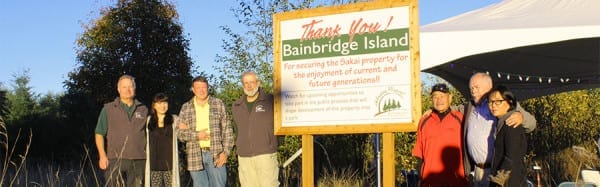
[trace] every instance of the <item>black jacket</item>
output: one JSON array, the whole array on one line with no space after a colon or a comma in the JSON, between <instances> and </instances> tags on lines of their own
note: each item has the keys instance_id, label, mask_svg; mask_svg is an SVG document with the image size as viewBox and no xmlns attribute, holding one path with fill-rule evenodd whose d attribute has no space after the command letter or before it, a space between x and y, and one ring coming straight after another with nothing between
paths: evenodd
<instances>
[{"instance_id":1,"label":"black jacket","mask_svg":"<svg viewBox=\"0 0 600 187\"><path fill-rule=\"evenodd\" d=\"M523 160L527 150L527 142L525 132L525 130L522 125L515 128L506 126L505 121L514 111L514 109L499 119L496 127L494 147L494 155L491 167L492 171L492 175L496 175L499 170L511 170L510 176L503 186L507 187L517 187L526 186L526 168ZM491 186L495 185L492 181Z\"/></svg>"}]
</instances>

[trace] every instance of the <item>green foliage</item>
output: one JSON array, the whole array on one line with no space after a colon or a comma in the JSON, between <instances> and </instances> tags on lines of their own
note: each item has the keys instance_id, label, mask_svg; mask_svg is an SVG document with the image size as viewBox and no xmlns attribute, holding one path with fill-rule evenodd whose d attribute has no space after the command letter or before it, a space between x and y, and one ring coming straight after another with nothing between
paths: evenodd
<instances>
[{"instance_id":1,"label":"green foliage","mask_svg":"<svg viewBox=\"0 0 600 187\"><path fill-rule=\"evenodd\" d=\"M30 132L30 136L11 136L8 142L15 146L14 152L19 153L24 152L26 148L30 148L30 157L51 157L57 155L63 155L70 150L72 143L69 141L72 136L69 129L64 124L64 119L60 112L59 101L62 96L49 93L41 97L37 94L31 91L29 84L30 77L27 70L21 74L15 75L14 86L12 91L8 93L9 105L11 112L7 121L6 120L8 134L19 134L19 132Z\"/></svg>"},{"instance_id":2,"label":"green foliage","mask_svg":"<svg viewBox=\"0 0 600 187\"><path fill-rule=\"evenodd\" d=\"M22 118L33 115L35 114L37 106L35 100L36 102L37 96L30 90L32 89L29 85L30 80L29 71L30 70L26 70L19 74L14 74L13 77L14 78L13 91L8 94L7 97L10 104L9 111L10 109L10 114L7 119L7 124L12 124Z\"/></svg>"},{"instance_id":3,"label":"green foliage","mask_svg":"<svg viewBox=\"0 0 600 187\"><path fill-rule=\"evenodd\" d=\"M0 89L0 121L4 121L4 119L8 116L9 112L9 103L7 98L7 94L8 92L9 91Z\"/></svg>"},{"instance_id":4,"label":"green foliage","mask_svg":"<svg viewBox=\"0 0 600 187\"><path fill-rule=\"evenodd\" d=\"M592 89L590 90L582 90L545 96L528 100L522 104L525 109L532 112L535 116L537 120L537 129L529 136L530 148L539 156L544 156L548 153L557 152L575 145L586 145L587 149L594 150L593 143L600 133L600 121L596 120L600 118L600 103L598 100L600 93L600 89ZM553 140L561 140L559 141L551 141Z\"/></svg>"},{"instance_id":5,"label":"green foliage","mask_svg":"<svg viewBox=\"0 0 600 187\"><path fill-rule=\"evenodd\" d=\"M178 15L173 4L166 1L156 0L119 0L115 5L102 9L100 17L83 26L85 30L77 40L77 67L68 74L69 79L64 82L67 88L67 94L59 100L60 106L60 115L66 117L63 121L66 131L72 135L69 139L72 143L65 142L73 152L82 152L85 145L94 145L94 130L98 115L104 103L114 100L117 95L116 85L118 78L124 74L128 74L136 77L136 98L142 102L148 104L156 93L161 92L166 93L170 99L170 113L178 113L182 104L191 98L191 59L188 55L189 45L189 40L184 37L183 29L178 20Z\"/></svg>"},{"instance_id":6,"label":"green foliage","mask_svg":"<svg viewBox=\"0 0 600 187\"><path fill-rule=\"evenodd\" d=\"M218 72L218 91L216 95L224 101L228 107L242 95L240 76L243 72L251 70L257 73L261 82L261 87L268 92L272 92L273 88L273 45L272 15L279 12L303 9L312 7L323 6L323 4L317 4L314 0L294 1L282 1L238 0L238 7L232 7L232 11L238 22L246 30L240 33L231 29L231 27L226 25L221 28L228 38L223 40L222 48L225 53L217 55L216 61L219 65L215 68ZM281 138L279 150L280 161L287 159L301 147L300 136L287 136ZM282 169L284 177L283 181L284 186L293 183L292 179L299 179L300 166L296 160L291 166ZM349 3L345 1L334 1L329 5ZM227 164L236 165L236 161ZM340 150L335 150L332 152L337 152ZM325 147L332 146L327 144Z\"/></svg>"},{"instance_id":7,"label":"green foliage","mask_svg":"<svg viewBox=\"0 0 600 187\"><path fill-rule=\"evenodd\" d=\"M595 141L600 135L600 125L598 120L600 116L600 101L596 98L600 98L600 88L582 90L562 93L534 98L522 102L522 106L536 117L537 123L537 129L528 135L528 147L532 156L529 162L536 162L542 164L544 173L543 178L546 184L557 184L563 181L576 179L581 169L591 169L599 167L597 159L589 159L587 154L579 154L585 151L574 151L576 147L586 150L591 150L591 155L597 154L597 150Z\"/></svg>"},{"instance_id":8,"label":"green foliage","mask_svg":"<svg viewBox=\"0 0 600 187\"><path fill-rule=\"evenodd\" d=\"M152 0L119 0L115 7L110 7L101 12L101 17L85 26L86 30L77 41L77 58L79 65L73 72L69 73L69 79L66 83L69 92L74 94L81 93L88 95L95 102L95 106L114 100L116 93L116 84L118 77L124 74L129 74L136 77L137 90L136 95L142 102L149 103L155 93L163 92L169 95L173 106L172 111L177 111L183 102L191 97L189 90L191 82L190 70L192 63L187 53L189 49L189 40L184 37L182 27L178 20L178 16L174 6L166 1Z\"/></svg>"}]
</instances>

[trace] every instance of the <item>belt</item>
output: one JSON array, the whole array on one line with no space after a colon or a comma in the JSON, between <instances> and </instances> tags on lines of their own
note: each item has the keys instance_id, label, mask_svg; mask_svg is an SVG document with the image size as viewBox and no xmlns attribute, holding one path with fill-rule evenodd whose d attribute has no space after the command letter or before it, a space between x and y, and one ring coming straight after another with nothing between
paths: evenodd
<instances>
[{"instance_id":1,"label":"belt","mask_svg":"<svg viewBox=\"0 0 600 187\"><path fill-rule=\"evenodd\" d=\"M210 151L210 147L201 147L201 151L209 152Z\"/></svg>"},{"instance_id":2,"label":"belt","mask_svg":"<svg viewBox=\"0 0 600 187\"><path fill-rule=\"evenodd\" d=\"M481 169L486 169L491 167L491 164L489 163L479 163L475 165L477 166L475 167L483 168Z\"/></svg>"}]
</instances>

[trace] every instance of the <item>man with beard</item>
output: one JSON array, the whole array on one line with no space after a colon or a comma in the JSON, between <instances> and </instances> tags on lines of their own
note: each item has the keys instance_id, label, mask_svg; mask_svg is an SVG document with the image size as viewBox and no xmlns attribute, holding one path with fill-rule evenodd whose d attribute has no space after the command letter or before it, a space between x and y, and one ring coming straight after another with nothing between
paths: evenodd
<instances>
[{"instance_id":1,"label":"man with beard","mask_svg":"<svg viewBox=\"0 0 600 187\"><path fill-rule=\"evenodd\" d=\"M237 126L237 142L236 142L239 166L238 170L241 187L252 187L256 186L265 187L275 187L279 186L278 176L279 170L277 156L277 147L278 145L277 138L274 134L274 103L273 95L265 92L260 86L260 82L256 73L249 71L242 74L241 78L244 94L236 101L232 105L233 118Z\"/></svg>"}]
</instances>

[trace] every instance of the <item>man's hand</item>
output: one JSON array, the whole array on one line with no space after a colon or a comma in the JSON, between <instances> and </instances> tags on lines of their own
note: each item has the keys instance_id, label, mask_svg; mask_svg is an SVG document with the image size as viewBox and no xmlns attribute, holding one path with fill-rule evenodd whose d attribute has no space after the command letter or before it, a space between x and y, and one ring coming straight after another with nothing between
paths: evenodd
<instances>
[{"instance_id":1,"label":"man's hand","mask_svg":"<svg viewBox=\"0 0 600 187\"><path fill-rule=\"evenodd\" d=\"M221 167L225 165L227 161L227 155L223 152L222 151L219 155L219 157L215 162L215 166L217 167Z\"/></svg>"},{"instance_id":2,"label":"man's hand","mask_svg":"<svg viewBox=\"0 0 600 187\"><path fill-rule=\"evenodd\" d=\"M515 128L519 126L523 123L523 116L520 111L519 113L518 111L513 113L507 118L506 123L506 125L510 126L514 128Z\"/></svg>"},{"instance_id":3,"label":"man's hand","mask_svg":"<svg viewBox=\"0 0 600 187\"><path fill-rule=\"evenodd\" d=\"M99 168L102 170L106 170L109 164L109 162L107 158L108 157L100 157L99 162Z\"/></svg>"},{"instance_id":4,"label":"man's hand","mask_svg":"<svg viewBox=\"0 0 600 187\"><path fill-rule=\"evenodd\" d=\"M198 132L198 136L199 140L209 140L210 136L210 135L207 131L209 130L207 129L203 129Z\"/></svg>"},{"instance_id":5,"label":"man's hand","mask_svg":"<svg viewBox=\"0 0 600 187\"><path fill-rule=\"evenodd\" d=\"M490 181L495 183L501 186L504 186L505 182L507 181L510 176L511 171L509 170L499 170L496 176L494 176L490 175Z\"/></svg>"}]
</instances>

